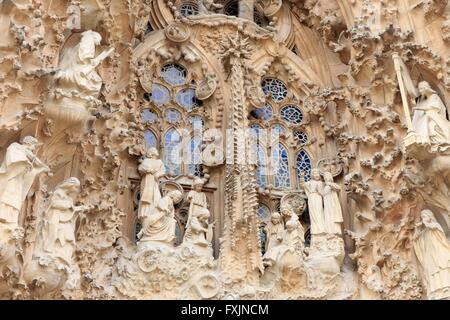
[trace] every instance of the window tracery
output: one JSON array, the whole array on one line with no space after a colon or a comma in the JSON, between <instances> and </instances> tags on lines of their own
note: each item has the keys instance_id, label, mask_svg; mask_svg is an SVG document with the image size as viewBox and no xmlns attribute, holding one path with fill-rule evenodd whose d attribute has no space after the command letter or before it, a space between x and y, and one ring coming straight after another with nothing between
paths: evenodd
<instances>
[{"instance_id":1,"label":"window tracery","mask_svg":"<svg viewBox=\"0 0 450 320\"><path fill-rule=\"evenodd\" d=\"M298 125L302 123L303 118L303 114L299 107L298 107L294 105L287 105L281 109L280 113L283 119L295 125Z\"/></svg>"},{"instance_id":2,"label":"window tracery","mask_svg":"<svg viewBox=\"0 0 450 320\"><path fill-rule=\"evenodd\" d=\"M180 7L180 12L182 16L187 17L193 15L198 15L199 13L198 6L196 3L190 2L184 2L186 3L182 3Z\"/></svg>"},{"instance_id":3,"label":"window tracery","mask_svg":"<svg viewBox=\"0 0 450 320\"><path fill-rule=\"evenodd\" d=\"M304 177L304 181L306 182L310 180L311 176L311 161L309 155L303 150L302 150L297 154L296 159L296 169L298 180L300 181L302 176Z\"/></svg>"},{"instance_id":4,"label":"window tracery","mask_svg":"<svg viewBox=\"0 0 450 320\"><path fill-rule=\"evenodd\" d=\"M262 83L262 87L263 91L267 97L271 98L272 100L276 102L280 102L287 98L288 92L287 86L281 81L277 79L273 78L265 78Z\"/></svg>"},{"instance_id":5,"label":"window tracery","mask_svg":"<svg viewBox=\"0 0 450 320\"><path fill-rule=\"evenodd\" d=\"M187 70L183 67L178 64L177 64L172 63L164 65L161 69L161 75L165 82L173 86L177 86L181 85L186 84L187 80Z\"/></svg>"}]
</instances>

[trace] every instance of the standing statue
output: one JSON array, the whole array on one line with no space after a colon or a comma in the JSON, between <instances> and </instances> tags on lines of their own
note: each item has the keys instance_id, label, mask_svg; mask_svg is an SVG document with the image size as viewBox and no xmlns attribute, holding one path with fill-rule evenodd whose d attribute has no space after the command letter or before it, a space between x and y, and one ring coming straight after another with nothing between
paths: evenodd
<instances>
[{"instance_id":1,"label":"standing statue","mask_svg":"<svg viewBox=\"0 0 450 320\"><path fill-rule=\"evenodd\" d=\"M30 136L26 136L23 140L22 144L14 142L7 149L5 158L0 168L0 225L6 229L12 231L18 227L19 214L25 199L37 175L43 172L50 172L50 169L41 161L36 156L36 150L39 145L38 140Z\"/></svg>"},{"instance_id":2,"label":"standing statue","mask_svg":"<svg viewBox=\"0 0 450 320\"><path fill-rule=\"evenodd\" d=\"M423 271L424 279L426 283L428 295L428 299L442 299L450 297L450 245L446 237L442 228L436 220L433 214L430 210L423 210L421 213L421 222L417 224L413 240L414 251Z\"/></svg>"},{"instance_id":3,"label":"standing statue","mask_svg":"<svg viewBox=\"0 0 450 320\"><path fill-rule=\"evenodd\" d=\"M450 123L446 117L446 109L444 104L441 99L426 81L421 81L418 86L420 96L417 105L413 107L414 113L412 121L413 129L421 138L422 142L429 143L432 145L432 150L440 151L444 151L450 148Z\"/></svg>"},{"instance_id":4,"label":"standing statue","mask_svg":"<svg viewBox=\"0 0 450 320\"><path fill-rule=\"evenodd\" d=\"M159 154L156 148L149 148L145 157L141 162L138 168L138 170L143 176L141 183L141 193L138 211L138 219L144 219L150 215L161 198L161 194L159 188L159 180L165 173L164 163L158 158Z\"/></svg>"},{"instance_id":5,"label":"standing statue","mask_svg":"<svg viewBox=\"0 0 450 320\"><path fill-rule=\"evenodd\" d=\"M324 215L323 200L322 196L323 192L324 184L321 179L320 171L317 169L312 169L311 172L311 180L305 183L305 188L306 194L308 198L308 204L309 212L311 223L311 234L314 235L326 233L325 219Z\"/></svg>"},{"instance_id":6,"label":"standing statue","mask_svg":"<svg viewBox=\"0 0 450 320\"><path fill-rule=\"evenodd\" d=\"M266 234L267 240L266 245L266 249L265 253L263 257L265 267L266 266L271 266L277 261L281 246L283 238L284 232L284 224L281 216L279 212L274 212L271 216L271 220L266 228Z\"/></svg>"},{"instance_id":7,"label":"standing statue","mask_svg":"<svg viewBox=\"0 0 450 320\"><path fill-rule=\"evenodd\" d=\"M71 177L59 184L56 188L50 199L49 207L44 213L42 226L39 235L42 245L42 251L49 254L54 258L60 259L69 265L74 263L73 259L76 247L75 234L75 227L77 218L79 213L92 209L92 206L83 205L81 206L75 206L74 201L80 193L80 182L76 177Z\"/></svg>"},{"instance_id":8,"label":"standing statue","mask_svg":"<svg viewBox=\"0 0 450 320\"><path fill-rule=\"evenodd\" d=\"M176 236L175 232L176 228L175 209L174 205L180 202L183 196L181 192L177 190L169 192L167 195L160 199L152 212L142 220L142 228L138 235L141 243L159 243L171 245L175 245Z\"/></svg>"},{"instance_id":9,"label":"standing statue","mask_svg":"<svg viewBox=\"0 0 450 320\"><path fill-rule=\"evenodd\" d=\"M323 190L324 213L326 232L330 234L342 234L341 225L343 221L342 211L338 195L338 192L342 189L338 184L334 183L333 176L330 172L324 172L324 180L325 182Z\"/></svg>"}]
</instances>

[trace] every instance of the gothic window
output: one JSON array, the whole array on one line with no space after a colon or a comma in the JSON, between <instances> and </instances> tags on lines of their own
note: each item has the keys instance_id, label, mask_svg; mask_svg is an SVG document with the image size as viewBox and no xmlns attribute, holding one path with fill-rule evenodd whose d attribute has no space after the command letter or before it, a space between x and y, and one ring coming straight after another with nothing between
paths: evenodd
<instances>
[{"instance_id":1,"label":"gothic window","mask_svg":"<svg viewBox=\"0 0 450 320\"><path fill-rule=\"evenodd\" d=\"M287 121L295 125L298 125L302 123L303 118L303 114L299 107L298 107L294 105L288 105L284 107L283 107L280 112L282 118Z\"/></svg>"},{"instance_id":2,"label":"gothic window","mask_svg":"<svg viewBox=\"0 0 450 320\"><path fill-rule=\"evenodd\" d=\"M176 99L179 105L183 107L189 112L198 107L202 105L202 102L195 97L195 90L191 88L187 88L180 90L177 94Z\"/></svg>"},{"instance_id":3,"label":"gothic window","mask_svg":"<svg viewBox=\"0 0 450 320\"><path fill-rule=\"evenodd\" d=\"M190 146L188 154L189 163L188 166L188 170L190 174L200 177L203 176L201 161L201 144L202 142L200 137L193 137L190 142Z\"/></svg>"},{"instance_id":4,"label":"gothic window","mask_svg":"<svg viewBox=\"0 0 450 320\"><path fill-rule=\"evenodd\" d=\"M177 64L171 64L173 63L165 65L161 69L161 75L164 80L169 84L173 86L176 86L185 84L187 80L187 72L185 68Z\"/></svg>"},{"instance_id":5,"label":"gothic window","mask_svg":"<svg viewBox=\"0 0 450 320\"><path fill-rule=\"evenodd\" d=\"M187 17L193 15L198 15L199 12L197 4L189 2L185 2L187 3L183 3L180 7L180 12L182 16Z\"/></svg>"},{"instance_id":6,"label":"gothic window","mask_svg":"<svg viewBox=\"0 0 450 320\"><path fill-rule=\"evenodd\" d=\"M181 175L181 137L179 133L174 129L170 129L166 134L164 140L164 154L163 161L165 165L167 173L174 175Z\"/></svg>"},{"instance_id":7,"label":"gothic window","mask_svg":"<svg viewBox=\"0 0 450 320\"><path fill-rule=\"evenodd\" d=\"M177 123L181 121L181 116L180 112L179 112L175 109L167 109L165 115L167 122L173 124Z\"/></svg>"},{"instance_id":8,"label":"gothic window","mask_svg":"<svg viewBox=\"0 0 450 320\"><path fill-rule=\"evenodd\" d=\"M151 94L146 93L144 96L146 100L151 101L155 104L155 105L160 106L167 104L170 100L170 93L168 89L164 86L156 83L152 85L152 90Z\"/></svg>"},{"instance_id":9,"label":"gothic window","mask_svg":"<svg viewBox=\"0 0 450 320\"><path fill-rule=\"evenodd\" d=\"M144 109L141 113L141 116L144 122L147 123L154 123L157 121L158 117L154 112L148 109Z\"/></svg>"},{"instance_id":10,"label":"gothic window","mask_svg":"<svg viewBox=\"0 0 450 320\"><path fill-rule=\"evenodd\" d=\"M192 126L194 132L202 132L203 130L204 125L204 121L202 117L198 116L190 116L189 119L189 121Z\"/></svg>"},{"instance_id":11,"label":"gothic window","mask_svg":"<svg viewBox=\"0 0 450 320\"><path fill-rule=\"evenodd\" d=\"M256 109L254 112L254 113L256 117L257 118L264 121L268 121L272 119L273 115L273 109L271 105L270 104L266 104L263 108Z\"/></svg>"},{"instance_id":12,"label":"gothic window","mask_svg":"<svg viewBox=\"0 0 450 320\"><path fill-rule=\"evenodd\" d=\"M273 140L275 139L279 139L280 136L286 134L286 130L283 125L277 124L273 124L271 128L271 135Z\"/></svg>"},{"instance_id":13,"label":"gothic window","mask_svg":"<svg viewBox=\"0 0 450 320\"><path fill-rule=\"evenodd\" d=\"M308 137L306 133L302 131L295 131L294 134L295 139L302 144L302 145L307 143L308 141Z\"/></svg>"},{"instance_id":14,"label":"gothic window","mask_svg":"<svg viewBox=\"0 0 450 320\"><path fill-rule=\"evenodd\" d=\"M275 188L289 188L291 184L290 180L289 159L289 155L287 149L281 143L273 148L272 163L274 172L275 184Z\"/></svg>"},{"instance_id":15,"label":"gothic window","mask_svg":"<svg viewBox=\"0 0 450 320\"><path fill-rule=\"evenodd\" d=\"M287 98L288 92L287 86L281 81L277 79L271 78L265 78L262 83L262 89L266 96L271 97L273 101L278 102L280 102Z\"/></svg>"},{"instance_id":16,"label":"gothic window","mask_svg":"<svg viewBox=\"0 0 450 320\"><path fill-rule=\"evenodd\" d=\"M144 139L146 148L150 148L153 147L157 148L157 141L156 137L150 130L146 130L144 134Z\"/></svg>"},{"instance_id":17,"label":"gothic window","mask_svg":"<svg viewBox=\"0 0 450 320\"><path fill-rule=\"evenodd\" d=\"M302 150L297 154L296 161L296 171L299 182L303 174L304 178L305 183L306 182L310 180L311 176L311 162L310 158L307 153L303 150Z\"/></svg>"}]
</instances>

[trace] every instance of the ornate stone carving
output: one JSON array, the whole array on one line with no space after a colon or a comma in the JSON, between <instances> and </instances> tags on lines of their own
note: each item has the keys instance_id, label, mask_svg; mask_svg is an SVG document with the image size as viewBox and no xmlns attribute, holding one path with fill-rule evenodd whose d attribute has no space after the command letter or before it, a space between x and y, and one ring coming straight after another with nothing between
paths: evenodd
<instances>
[{"instance_id":1,"label":"ornate stone carving","mask_svg":"<svg viewBox=\"0 0 450 320\"><path fill-rule=\"evenodd\" d=\"M187 25L182 24L180 23L174 22L167 26L164 31L167 38L171 41L176 43L180 43L184 42L188 40L190 36L190 31Z\"/></svg>"},{"instance_id":2,"label":"ornate stone carving","mask_svg":"<svg viewBox=\"0 0 450 320\"><path fill-rule=\"evenodd\" d=\"M212 74L206 76L206 79L205 79L199 83L197 87L195 92L196 96L199 100L205 100L209 98L213 95L216 90L217 86L217 83L216 76Z\"/></svg>"},{"instance_id":3,"label":"ornate stone carving","mask_svg":"<svg viewBox=\"0 0 450 320\"><path fill-rule=\"evenodd\" d=\"M221 132L217 129L207 129L203 134L203 140L206 145L202 153L202 163L207 166L214 167L223 164L224 160L224 156L222 136Z\"/></svg>"}]
</instances>

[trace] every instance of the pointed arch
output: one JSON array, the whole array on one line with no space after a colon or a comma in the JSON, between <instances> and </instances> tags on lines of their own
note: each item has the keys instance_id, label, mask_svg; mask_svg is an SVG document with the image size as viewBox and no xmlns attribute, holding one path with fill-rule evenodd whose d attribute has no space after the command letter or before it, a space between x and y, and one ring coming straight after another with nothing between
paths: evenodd
<instances>
[{"instance_id":1,"label":"pointed arch","mask_svg":"<svg viewBox=\"0 0 450 320\"><path fill-rule=\"evenodd\" d=\"M311 167L312 169L311 162L312 164L311 158L308 153L304 150L302 149L297 153L295 158L296 166L296 173L299 184L301 184L310 180L311 176ZM304 181L300 181L302 176L304 177Z\"/></svg>"}]
</instances>

